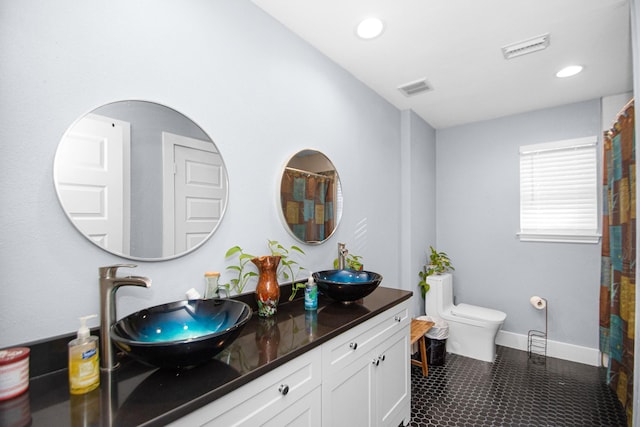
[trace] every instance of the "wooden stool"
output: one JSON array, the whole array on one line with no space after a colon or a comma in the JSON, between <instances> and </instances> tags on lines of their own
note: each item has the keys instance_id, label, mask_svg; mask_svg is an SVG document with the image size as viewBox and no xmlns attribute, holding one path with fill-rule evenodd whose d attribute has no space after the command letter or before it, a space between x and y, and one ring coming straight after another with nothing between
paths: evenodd
<instances>
[{"instance_id":1,"label":"wooden stool","mask_svg":"<svg viewBox=\"0 0 640 427\"><path fill-rule=\"evenodd\" d=\"M411 344L413 344L417 341L419 341L419 348L421 360L420 361L412 359L410 364L422 367L422 372L423 376L428 376L428 367L426 349L425 339L424 335L433 327L435 322L413 319L411 321L411 329L410 336Z\"/></svg>"}]
</instances>

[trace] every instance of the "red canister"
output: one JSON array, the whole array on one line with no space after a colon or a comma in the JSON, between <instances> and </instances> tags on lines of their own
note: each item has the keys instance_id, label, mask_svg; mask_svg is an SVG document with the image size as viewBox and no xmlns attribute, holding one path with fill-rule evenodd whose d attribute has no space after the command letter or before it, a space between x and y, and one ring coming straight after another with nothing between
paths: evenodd
<instances>
[{"instance_id":1,"label":"red canister","mask_svg":"<svg viewBox=\"0 0 640 427\"><path fill-rule=\"evenodd\" d=\"M27 390L29 385L29 357L30 349L26 347L17 347L3 350L0 350L0 400L5 400L10 399L19 395Z\"/></svg>"}]
</instances>

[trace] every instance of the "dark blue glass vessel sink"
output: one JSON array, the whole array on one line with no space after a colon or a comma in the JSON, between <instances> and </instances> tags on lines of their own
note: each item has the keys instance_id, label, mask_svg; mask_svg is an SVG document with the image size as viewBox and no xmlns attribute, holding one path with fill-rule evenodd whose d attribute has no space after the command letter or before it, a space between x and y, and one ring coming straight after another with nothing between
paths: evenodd
<instances>
[{"instance_id":1,"label":"dark blue glass vessel sink","mask_svg":"<svg viewBox=\"0 0 640 427\"><path fill-rule=\"evenodd\" d=\"M229 299L213 299L201 300L183 300L148 308L132 314L120 320L111 328L110 335L113 343L132 357L149 365L166 368L179 368L197 365L209 360L235 340L252 315L250 306L240 301Z\"/></svg>"},{"instance_id":2,"label":"dark blue glass vessel sink","mask_svg":"<svg viewBox=\"0 0 640 427\"><path fill-rule=\"evenodd\" d=\"M373 272L346 269L342 270L328 270L313 273L314 280L322 293L335 300L346 303L353 302L362 298L370 294L376 289L383 279L381 275Z\"/></svg>"}]
</instances>

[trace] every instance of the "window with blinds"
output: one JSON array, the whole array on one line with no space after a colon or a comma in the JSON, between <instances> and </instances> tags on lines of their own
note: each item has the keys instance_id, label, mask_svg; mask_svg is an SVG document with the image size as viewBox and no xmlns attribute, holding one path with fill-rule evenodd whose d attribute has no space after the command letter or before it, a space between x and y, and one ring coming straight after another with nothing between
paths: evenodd
<instances>
[{"instance_id":1,"label":"window with blinds","mask_svg":"<svg viewBox=\"0 0 640 427\"><path fill-rule=\"evenodd\" d=\"M522 146L520 148L520 228L519 237L521 241L541 241L587 243L597 243L600 238L598 200L597 155L597 137L591 137Z\"/></svg>"}]
</instances>

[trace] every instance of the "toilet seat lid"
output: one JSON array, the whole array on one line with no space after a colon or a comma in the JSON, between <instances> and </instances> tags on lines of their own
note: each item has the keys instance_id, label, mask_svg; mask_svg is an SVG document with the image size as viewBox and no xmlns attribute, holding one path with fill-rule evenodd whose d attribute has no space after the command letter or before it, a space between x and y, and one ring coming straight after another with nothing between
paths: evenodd
<instances>
[{"instance_id":1,"label":"toilet seat lid","mask_svg":"<svg viewBox=\"0 0 640 427\"><path fill-rule=\"evenodd\" d=\"M453 307L451 311L453 315L470 319L481 320L495 322L503 322L506 318L506 313L496 310L462 303Z\"/></svg>"}]
</instances>

